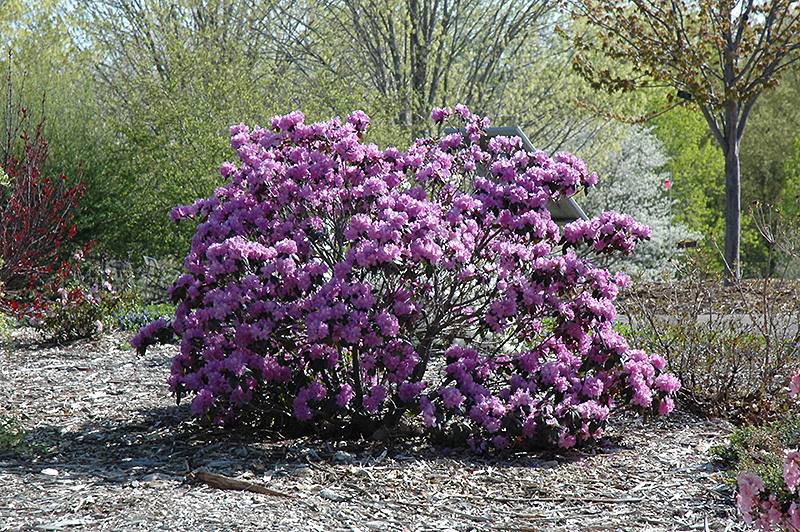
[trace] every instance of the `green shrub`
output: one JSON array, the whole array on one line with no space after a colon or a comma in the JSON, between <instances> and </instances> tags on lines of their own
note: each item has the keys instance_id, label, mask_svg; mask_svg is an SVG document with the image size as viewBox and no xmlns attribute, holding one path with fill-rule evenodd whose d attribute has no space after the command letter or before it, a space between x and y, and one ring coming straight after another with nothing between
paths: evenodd
<instances>
[{"instance_id":1,"label":"green shrub","mask_svg":"<svg viewBox=\"0 0 800 532\"><path fill-rule=\"evenodd\" d=\"M136 297L125 280L116 278L110 269L102 269L96 264L84 263L80 257L76 257L76 263L62 283L36 310L34 324L47 340L61 343L83 338L97 338L106 330L117 325L116 315L135 305Z\"/></svg>"},{"instance_id":2,"label":"green shrub","mask_svg":"<svg viewBox=\"0 0 800 532\"><path fill-rule=\"evenodd\" d=\"M2 454L13 451L21 446L26 434L17 418L0 413L0 454Z\"/></svg>"},{"instance_id":3,"label":"green shrub","mask_svg":"<svg viewBox=\"0 0 800 532\"><path fill-rule=\"evenodd\" d=\"M782 468L783 450L800 447L800 420L795 415L786 415L775 421L759 426L743 426L734 431L727 444L713 447L710 451L728 470L726 476L729 484L735 487L737 477L744 472L754 472L762 478L766 487L774 493L787 495Z\"/></svg>"}]
</instances>

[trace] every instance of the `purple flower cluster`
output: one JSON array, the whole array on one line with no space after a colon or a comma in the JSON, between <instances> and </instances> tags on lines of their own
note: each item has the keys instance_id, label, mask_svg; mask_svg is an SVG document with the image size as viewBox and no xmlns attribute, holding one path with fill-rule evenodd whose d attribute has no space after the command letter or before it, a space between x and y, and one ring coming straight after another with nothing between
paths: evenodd
<instances>
[{"instance_id":1,"label":"purple flower cluster","mask_svg":"<svg viewBox=\"0 0 800 532\"><path fill-rule=\"evenodd\" d=\"M597 253L612 253L619 252L626 255L633 251L637 241L649 239L651 231L649 227L634 221L630 216L613 212L603 212L600 217L589 220L578 220L565 226L563 238L566 246L578 246L585 243L593 247Z\"/></svg>"},{"instance_id":2,"label":"purple flower cluster","mask_svg":"<svg viewBox=\"0 0 800 532\"><path fill-rule=\"evenodd\" d=\"M162 343L170 340L174 335L170 322L165 317L160 317L141 328L138 334L131 339L130 343L133 348L143 354L146 348L157 343Z\"/></svg>"},{"instance_id":3,"label":"purple flower cluster","mask_svg":"<svg viewBox=\"0 0 800 532\"><path fill-rule=\"evenodd\" d=\"M626 376L627 390L623 392L623 396L629 396L630 402L635 408L647 410L654 409L664 416L674 408L674 402L671 396L679 389L681 384L678 378L671 374L663 373L656 376L656 372L662 370L666 364L665 360L657 354L649 356L641 350L628 350L628 360L623 364L623 372Z\"/></svg>"},{"instance_id":4,"label":"purple flower cluster","mask_svg":"<svg viewBox=\"0 0 800 532\"><path fill-rule=\"evenodd\" d=\"M484 147L478 142L489 122L461 107L433 110L433 120L454 122L466 131L437 139L417 139L406 152L361 142L369 118L359 111L347 119L307 125L301 112L272 119L270 128L231 127L231 143L240 163L225 163L220 172L229 182L210 197L172 211L173 220L194 219L197 226L184 273L170 290L178 309L171 327L182 342L168 383L178 398L193 392L192 411L221 424L279 411L306 423L325 419L376 426L394 423L405 413L420 413L427 426L445 431L454 422L471 424L475 446L502 446L530 438L565 447L598 439L615 400L628 400L642 411L669 412L678 381L664 372L663 359L632 351L614 329L614 299L628 278L610 274L574 252L580 242L589 242L589 252L629 251L649 230L626 217L607 212L600 219L568 227L563 238L545 205L594 184L597 179L577 156L526 152L518 138L494 138ZM148 328L134 342L148 344Z\"/></svg>"}]
</instances>

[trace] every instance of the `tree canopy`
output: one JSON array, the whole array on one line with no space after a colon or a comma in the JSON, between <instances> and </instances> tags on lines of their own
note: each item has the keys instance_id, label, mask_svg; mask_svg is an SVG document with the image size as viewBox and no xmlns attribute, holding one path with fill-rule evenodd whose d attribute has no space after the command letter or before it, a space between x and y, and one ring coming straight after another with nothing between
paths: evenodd
<instances>
[{"instance_id":1,"label":"tree canopy","mask_svg":"<svg viewBox=\"0 0 800 532\"><path fill-rule=\"evenodd\" d=\"M462 103L480 110L489 99L497 98L516 54L550 12L551 0L389 0L343 0L326 4L325 8L333 13L335 27L347 37L345 43L360 61L363 79L388 100L399 102L397 124L415 135L424 130L431 109L436 105Z\"/></svg>"},{"instance_id":2,"label":"tree canopy","mask_svg":"<svg viewBox=\"0 0 800 532\"><path fill-rule=\"evenodd\" d=\"M580 51L574 63L576 69L596 87L614 91L630 91L645 87L670 87L679 91L669 96L674 102L683 99L700 110L725 156L726 205L725 255L729 276L740 276L741 182L739 163L740 143L752 108L761 93L775 86L784 72L797 64L800 47L800 2L788 0L702 0L698 2L685 0L633 0L574 0L574 15L591 23L600 39L590 40L579 33L573 42ZM598 54L616 59L622 68L597 68L595 60Z\"/></svg>"},{"instance_id":3,"label":"tree canopy","mask_svg":"<svg viewBox=\"0 0 800 532\"><path fill-rule=\"evenodd\" d=\"M520 126L538 149L579 153L592 167L603 168L624 143L628 125L605 119L574 104L630 116L665 105L665 92L693 91L694 101L673 100L700 107L702 90L646 76L640 58L603 55L602 27L571 19L550 0L341 0L324 2L277 0L102 0L91 2L52 0L34 3L9 0L0 3L0 28L12 53L12 66L25 106L38 114L45 93L46 135L50 143L48 166L55 172L82 176L88 187L77 213L78 238L113 256L183 255L190 235L175 228L165 215L171 206L209 195L220 183L219 167L229 155L228 127L241 123L265 126L272 116L299 109L316 122L362 109L374 120L364 140L400 148L432 126L426 119L432 107L465 103L498 126ZM692 121L670 112L650 123L671 158L665 170L672 172L675 197L681 200L674 217L694 231L722 233L724 156L713 154L715 139L701 112ZM771 117L789 117L794 93L782 84L774 96L752 106L748 131L771 138L763 145L754 138L742 142L742 204L792 188L787 169L795 135L789 123L776 124ZM633 80L628 88L662 87L653 91L597 92L602 76ZM742 262L760 261L755 240L751 246L743 224ZM568 66L574 59L600 75L583 77ZM682 20L688 32L702 10L700 5ZM577 33L590 45L578 51L569 35ZM728 119L722 109L707 104L713 115ZM626 16L640 9L633 3L625 7ZM704 29L691 34L701 40Z\"/></svg>"}]
</instances>

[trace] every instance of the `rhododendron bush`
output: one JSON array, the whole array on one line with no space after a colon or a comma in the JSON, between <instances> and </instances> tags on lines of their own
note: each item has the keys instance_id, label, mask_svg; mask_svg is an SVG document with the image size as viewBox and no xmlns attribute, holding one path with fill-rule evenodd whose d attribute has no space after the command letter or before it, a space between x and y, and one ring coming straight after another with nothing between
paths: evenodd
<instances>
[{"instance_id":1,"label":"rhododendron bush","mask_svg":"<svg viewBox=\"0 0 800 532\"><path fill-rule=\"evenodd\" d=\"M306 125L300 112L273 119L270 128L231 127L231 145L237 152L239 164L225 163L220 171L229 182L210 197L172 211L173 220L193 220L198 224L184 273L170 290L177 307L174 321L159 320L145 327L131 342L140 349L174 332L182 341L169 382L178 400L192 393L191 412L214 422L324 422L369 434L381 426L394 426L405 414L417 414L432 431L447 431L452 425L469 426L472 445L502 447L519 440L568 447L598 439L614 402L620 400L641 412L669 413L678 384L661 357L631 349L614 328L614 299L627 278L596 267L583 254L628 253L650 230L621 214L607 213L597 219L572 223L560 230L549 214L546 203L566 198L597 181L578 157L565 153L525 152L519 138L495 137L482 145L479 141L488 121L459 108L433 110L433 120L461 127L460 133L416 140L406 153L361 142L369 117L358 111L346 119Z\"/></svg>"}]
</instances>

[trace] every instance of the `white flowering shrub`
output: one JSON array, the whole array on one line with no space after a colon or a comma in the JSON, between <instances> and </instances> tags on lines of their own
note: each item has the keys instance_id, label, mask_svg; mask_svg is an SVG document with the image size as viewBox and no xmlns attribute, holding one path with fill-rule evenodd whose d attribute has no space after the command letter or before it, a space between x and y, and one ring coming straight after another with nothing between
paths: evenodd
<instances>
[{"instance_id":1,"label":"white flowering shrub","mask_svg":"<svg viewBox=\"0 0 800 532\"><path fill-rule=\"evenodd\" d=\"M606 211L623 212L651 228L650 240L637 245L637 253L621 258L613 266L623 268L631 275L640 276L644 280L659 280L671 277L674 270L671 260L681 252L678 247L680 242L697 240L702 236L673 221L678 207L676 198L671 199L665 184L671 177L669 173L660 170L668 161L662 144L646 127L632 126L627 135L620 142L619 148L609 155L598 171L599 181L580 202L585 212L591 216L596 216Z\"/></svg>"}]
</instances>

